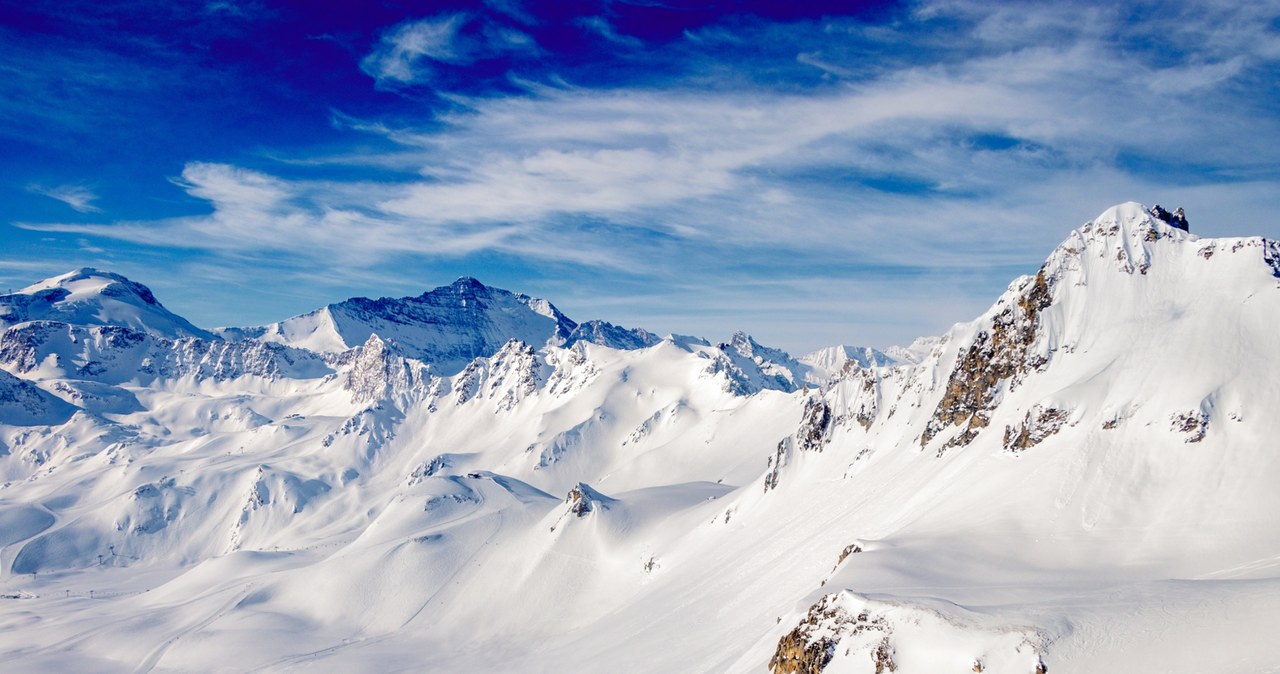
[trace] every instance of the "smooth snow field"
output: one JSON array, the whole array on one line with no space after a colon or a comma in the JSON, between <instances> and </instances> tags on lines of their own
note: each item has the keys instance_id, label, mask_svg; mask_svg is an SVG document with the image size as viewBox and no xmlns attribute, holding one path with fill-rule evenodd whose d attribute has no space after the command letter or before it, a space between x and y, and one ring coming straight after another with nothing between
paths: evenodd
<instances>
[{"instance_id":1,"label":"smooth snow field","mask_svg":"<svg viewBox=\"0 0 1280 674\"><path fill-rule=\"evenodd\" d=\"M0 672L741 672L1280 673L1280 244L1260 238L1197 239L1133 203L1113 207L1069 235L1036 274L1016 279L985 314L938 337L884 351L842 346L795 358L740 333L722 343L569 320L548 302L463 280L416 298L344 301L267 327L204 330L171 313L143 286L108 272L80 269L0 299Z\"/></svg>"}]
</instances>

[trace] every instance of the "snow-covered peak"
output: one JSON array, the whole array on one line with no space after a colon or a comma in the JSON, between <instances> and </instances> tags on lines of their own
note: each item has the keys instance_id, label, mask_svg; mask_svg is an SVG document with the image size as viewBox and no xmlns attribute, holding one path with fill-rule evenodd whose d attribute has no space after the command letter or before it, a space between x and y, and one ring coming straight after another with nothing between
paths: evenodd
<instances>
[{"instance_id":1,"label":"snow-covered peak","mask_svg":"<svg viewBox=\"0 0 1280 674\"><path fill-rule=\"evenodd\" d=\"M86 267L38 282L9 295L0 296L0 328L35 320L49 320L84 326L107 325L127 327L170 339L189 337L212 338L210 334L163 307L147 287L118 274Z\"/></svg>"},{"instance_id":2,"label":"snow-covered peak","mask_svg":"<svg viewBox=\"0 0 1280 674\"><path fill-rule=\"evenodd\" d=\"M1136 350L1157 356L1213 354L1219 336L1209 327L1240 322L1240 303L1275 302L1276 278L1280 277L1280 244L1260 237L1200 239L1133 201L1114 206L1071 233L1034 276L1019 277L980 319L953 327L921 366L948 370L946 391L920 440L923 447L944 431L950 436L937 453L968 445L991 423L990 415L1027 379L1052 370L1057 363L1087 352L1112 372ZM1190 367L1171 376L1171 391L1198 390L1202 372ZM1057 407L1027 410L1027 424L1061 421L1065 412ZM1009 425L1010 442L1025 434Z\"/></svg>"},{"instance_id":3,"label":"snow-covered peak","mask_svg":"<svg viewBox=\"0 0 1280 674\"><path fill-rule=\"evenodd\" d=\"M732 350L744 357L761 361L769 361L780 364L785 364L795 361L787 352L760 344L750 335L742 331L736 331L727 343L721 345L721 349Z\"/></svg>"},{"instance_id":4,"label":"snow-covered peak","mask_svg":"<svg viewBox=\"0 0 1280 674\"><path fill-rule=\"evenodd\" d=\"M19 291L21 293L34 293L44 290L60 288L69 292L72 300L103 292L106 286L117 284L124 286L125 292L133 294L144 303L154 305L158 303L149 289L128 279L122 275L89 267L84 267L67 273L39 281Z\"/></svg>"},{"instance_id":5,"label":"snow-covered peak","mask_svg":"<svg viewBox=\"0 0 1280 674\"><path fill-rule=\"evenodd\" d=\"M1127 202L1112 207L1071 233L1052 253L1045 266L1049 273L1056 274L1063 270L1078 267L1070 261L1078 257L1104 259L1118 270L1129 274L1136 273L1145 275L1151 267L1154 250L1180 244L1195 244L1200 238L1156 215L1157 211L1136 202Z\"/></svg>"},{"instance_id":6,"label":"snow-covered peak","mask_svg":"<svg viewBox=\"0 0 1280 674\"><path fill-rule=\"evenodd\" d=\"M1234 283L1227 278L1237 273L1246 276L1280 276L1280 243L1259 237L1201 238L1183 229L1187 219L1180 208L1171 214L1157 206L1149 208L1134 201L1111 207L1070 234L1050 255L1042 269L1051 284L1068 276L1072 287L1102 282L1117 271L1125 275L1149 276L1153 278L1203 276L1203 283ZM1018 279L1011 287L1024 283L1026 279Z\"/></svg>"},{"instance_id":7,"label":"snow-covered peak","mask_svg":"<svg viewBox=\"0 0 1280 674\"><path fill-rule=\"evenodd\" d=\"M799 361L829 375L833 375L854 367L864 368L885 366L897 364L899 360L875 348L843 345L838 345L817 350L801 357Z\"/></svg>"},{"instance_id":8,"label":"snow-covered peak","mask_svg":"<svg viewBox=\"0 0 1280 674\"><path fill-rule=\"evenodd\" d=\"M892 359L902 363L918 363L924 360L937 345L944 339L940 336L917 337L906 347L897 345L886 348L883 353Z\"/></svg>"},{"instance_id":9,"label":"snow-covered peak","mask_svg":"<svg viewBox=\"0 0 1280 674\"><path fill-rule=\"evenodd\" d=\"M631 350L649 347L662 340L642 328L629 329L600 320L591 320L578 325L569 336L564 345L569 346L578 342L587 342L621 350Z\"/></svg>"},{"instance_id":10,"label":"snow-covered peak","mask_svg":"<svg viewBox=\"0 0 1280 674\"><path fill-rule=\"evenodd\" d=\"M725 373L727 389L741 395L748 395L757 391L768 389L790 392L806 384L821 384L826 380L811 367L794 359L787 352L762 345L744 332L738 331L733 334L728 342L721 342L711 351L713 366L711 373Z\"/></svg>"},{"instance_id":11,"label":"snow-covered peak","mask_svg":"<svg viewBox=\"0 0 1280 674\"><path fill-rule=\"evenodd\" d=\"M395 344L403 354L429 364L435 372L447 375L457 373L475 358L491 356L512 338L536 346L564 344L578 326L548 301L488 286L471 277L462 277L450 284L410 297L373 299L356 297L277 323L258 328L226 329L221 334L233 339L250 338L286 344L327 353L337 353L362 345L374 334Z\"/></svg>"},{"instance_id":12,"label":"snow-covered peak","mask_svg":"<svg viewBox=\"0 0 1280 674\"><path fill-rule=\"evenodd\" d=\"M373 402L388 396L406 396L426 393L428 377L424 364L400 356L396 345L385 341L375 333L370 335L363 345L354 350L354 357L347 373L346 388L352 392L353 401L361 402Z\"/></svg>"},{"instance_id":13,"label":"snow-covered peak","mask_svg":"<svg viewBox=\"0 0 1280 674\"><path fill-rule=\"evenodd\" d=\"M565 316L549 301L495 287L487 286L474 277L462 276L446 287L457 297L457 307L466 308L469 302L491 302L498 298L505 299L509 297L538 315L551 319L559 326L566 326L566 332L577 325ZM433 296L437 300L446 294L441 292L445 288L438 288L424 293L419 297L423 300Z\"/></svg>"}]
</instances>

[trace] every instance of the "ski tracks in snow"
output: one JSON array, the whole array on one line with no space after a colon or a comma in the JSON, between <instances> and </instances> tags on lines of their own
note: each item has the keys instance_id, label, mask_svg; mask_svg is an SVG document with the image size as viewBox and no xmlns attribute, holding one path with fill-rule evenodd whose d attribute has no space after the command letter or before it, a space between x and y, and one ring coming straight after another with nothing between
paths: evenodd
<instances>
[{"instance_id":1,"label":"ski tracks in snow","mask_svg":"<svg viewBox=\"0 0 1280 674\"><path fill-rule=\"evenodd\" d=\"M249 583L244 585L231 601L223 604L216 610L207 616L178 630L165 641L150 652L143 660L134 671L134 674L145 674L152 671L158 662L173 645L182 638L192 633L203 629L227 614L238 605L253 591L255 584Z\"/></svg>"}]
</instances>

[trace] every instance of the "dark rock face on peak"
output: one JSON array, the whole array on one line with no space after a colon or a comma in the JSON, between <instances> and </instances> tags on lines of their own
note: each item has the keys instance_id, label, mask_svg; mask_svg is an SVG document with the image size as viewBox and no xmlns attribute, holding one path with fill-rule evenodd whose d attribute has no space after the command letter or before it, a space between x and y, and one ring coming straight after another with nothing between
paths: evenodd
<instances>
[{"instance_id":1,"label":"dark rock face on peak","mask_svg":"<svg viewBox=\"0 0 1280 674\"><path fill-rule=\"evenodd\" d=\"M1280 279L1280 240L1266 240L1264 243L1263 258L1264 262L1271 268L1273 276Z\"/></svg>"},{"instance_id":2,"label":"dark rock face on peak","mask_svg":"<svg viewBox=\"0 0 1280 674\"><path fill-rule=\"evenodd\" d=\"M1152 207L1151 214L1156 218L1178 229L1189 232L1189 224L1186 218L1183 208L1179 207L1171 213L1157 204Z\"/></svg>"},{"instance_id":3,"label":"dark rock face on peak","mask_svg":"<svg viewBox=\"0 0 1280 674\"><path fill-rule=\"evenodd\" d=\"M489 288L477 279L469 276L464 276L459 278L448 286L459 292L474 291L483 291Z\"/></svg>"}]
</instances>

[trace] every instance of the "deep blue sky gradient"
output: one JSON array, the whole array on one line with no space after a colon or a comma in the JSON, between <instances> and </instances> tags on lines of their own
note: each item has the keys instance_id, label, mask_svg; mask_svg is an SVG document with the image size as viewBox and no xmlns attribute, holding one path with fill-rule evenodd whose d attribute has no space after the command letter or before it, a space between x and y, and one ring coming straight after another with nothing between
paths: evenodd
<instances>
[{"instance_id":1,"label":"deep blue sky gradient","mask_svg":"<svg viewBox=\"0 0 1280 674\"><path fill-rule=\"evenodd\" d=\"M0 284L15 287L80 266L109 267L150 286L169 307L204 325L268 323L352 295L413 295L462 275L550 299L570 316L718 338L743 328L764 341L798 352L833 343L898 344L977 315L1015 275L1031 272L1071 229L1119 200L1185 206L1201 235L1280 235L1280 76L1280 7L1275 3L1108 3L570 2L85 2L0 3Z\"/></svg>"}]
</instances>

